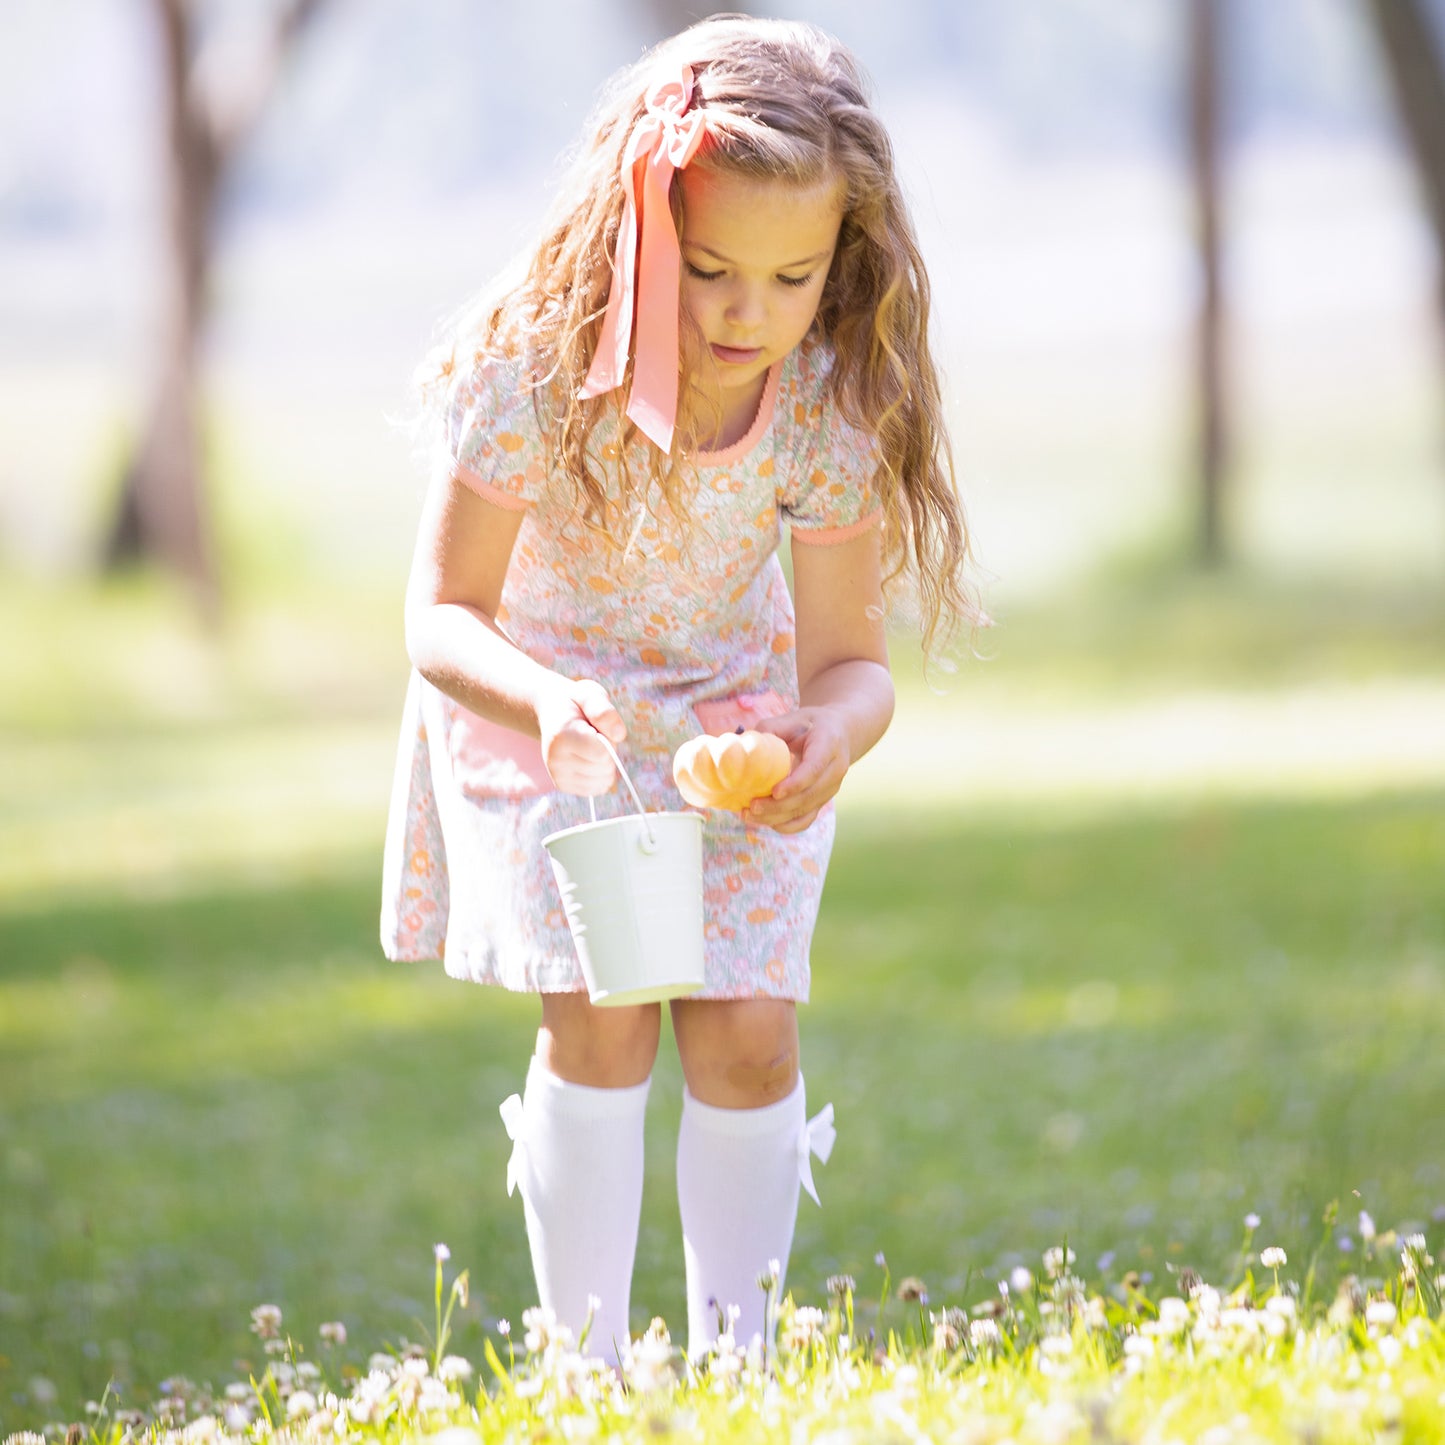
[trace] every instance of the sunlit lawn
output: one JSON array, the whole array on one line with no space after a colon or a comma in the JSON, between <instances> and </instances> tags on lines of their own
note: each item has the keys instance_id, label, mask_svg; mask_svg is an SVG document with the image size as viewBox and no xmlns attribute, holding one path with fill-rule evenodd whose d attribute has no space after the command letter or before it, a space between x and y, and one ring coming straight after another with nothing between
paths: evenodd
<instances>
[{"instance_id":1,"label":"sunlit lawn","mask_svg":"<svg viewBox=\"0 0 1445 1445\"><path fill-rule=\"evenodd\" d=\"M1014 1265L1067 1238L1091 1280L1194 1265L1217 1277L1232 1270L1248 1211L1262 1215L1261 1239L1307 1254L1332 1198L1348 1235L1358 1209L1438 1235L1445 1171L1435 1140L1445 1083L1445 750L1416 739L1410 721L1441 716L1445 650L1439 595L1364 596L1335 629L1309 631L1319 597L1166 587L1142 609L1108 600L1004 620L987 667L969 663L944 701L907 682L896 747L863 765L845 806L803 1030L810 1098L836 1103L840 1141L820 1180L824 1209L804 1200L790 1285L817 1302L828 1274L847 1269L866 1291L875 1253L927 1281L935 1304L978 1301ZM50 645L3 644L18 687L3 703L6 761L0 804L0 1429L72 1415L114 1375L134 1400L172 1373L221 1379L254 1354L248 1310L273 1299L302 1334L326 1318L347 1321L358 1355L430 1316L431 1245L445 1239L475 1288L454 1345L475 1354L483 1324L530 1302L521 1212L502 1185L507 1145L495 1106L523 1077L534 1006L381 960L375 938L380 832L388 785L400 642L359 598L354 627L330 636L261 615L239 621L218 662L144 590L50 609ZM1236 700L1235 766L1192 775L1182 746L1155 786L1118 787L1129 766L1100 740L1111 709L1219 697ZM650 1113L649 1174L633 1319L683 1321L681 1253L671 1175L680 1075L665 1042ZM1331 698L1375 697L1382 742L1357 741L1326 787L1311 767L1250 768L1250 722L1323 688ZM181 658L175 697L126 687L125 647L140 647L164 678ZM1089 737L1089 757L1033 759L1017 739L1047 722L1049 738ZM318 706L315 670L330 668L343 705ZM53 1410L30 1400L35 1375L59 1389ZM1001 763L970 756L994 739Z\"/></svg>"}]
</instances>

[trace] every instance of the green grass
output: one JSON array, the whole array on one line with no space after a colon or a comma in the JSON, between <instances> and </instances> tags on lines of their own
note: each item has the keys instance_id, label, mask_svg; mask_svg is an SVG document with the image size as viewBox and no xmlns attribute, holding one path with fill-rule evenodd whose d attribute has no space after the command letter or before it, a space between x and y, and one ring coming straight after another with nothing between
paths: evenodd
<instances>
[{"instance_id":1,"label":"green grass","mask_svg":"<svg viewBox=\"0 0 1445 1445\"><path fill-rule=\"evenodd\" d=\"M1 698L0 879L0 1431L74 1416L115 1377L127 1404L149 1399L166 1375L225 1381L255 1352L248 1311L272 1299L303 1338L328 1318L348 1323L352 1361L430 1318L431 1244L444 1239L473 1282L453 1345L479 1361L483 1327L531 1302L520 1208L502 1186L507 1144L495 1107L523 1078L534 1004L382 961L375 941L380 835L402 670L383 604L367 593L314 629L295 598L245 608L218 642L177 620L165 591L143 583L88 597L9 585L4 600L35 625L6 631L0 654L19 685ZM1347 1233L1359 1208L1438 1238L1445 1177L1434 1142L1445 1081L1445 788L1436 772L1382 790L1368 779L1285 795L1199 786L1080 798L1000 785L976 798L934 754L891 762L845 803L802 1030L810 1099L836 1102L839 1145L818 1178L825 1208L803 1201L790 1285L816 1302L830 1273L870 1274L875 1253L927 1281L934 1306L979 1302L1013 1266L1068 1238L1087 1277L1107 1285L1133 1268L1166 1294L1185 1263L1221 1280L1234 1268L1246 1212L1264 1217L1260 1238L1307 1258L1331 1199ZM920 692L901 647L902 720L923 715L940 750L962 717L1070 719L1104 700L1207 690L1267 698L1308 686L1408 680L1437 690L1445 668L1439 596L1407 592L1358 595L1322 641L1310 630L1330 594L1227 581L1176 584L1134 579L1062 608L1005 618L988 665L968 663L945 700ZM649 1166L633 1321L683 1320L681 1248L670 1172L681 1080L666 1041L649 1118ZM1353 1262L1331 1239L1323 1268L1331 1280ZM31 1398L35 1375L60 1391L54 1408Z\"/></svg>"}]
</instances>

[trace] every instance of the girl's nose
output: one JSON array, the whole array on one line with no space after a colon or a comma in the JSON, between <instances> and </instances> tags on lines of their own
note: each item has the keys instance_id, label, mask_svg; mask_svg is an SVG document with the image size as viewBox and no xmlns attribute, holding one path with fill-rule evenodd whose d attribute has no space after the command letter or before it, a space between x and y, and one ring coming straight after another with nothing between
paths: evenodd
<instances>
[{"instance_id":1,"label":"girl's nose","mask_svg":"<svg viewBox=\"0 0 1445 1445\"><path fill-rule=\"evenodd\" d=\"M744 329L760 325L765 315L765 308L761 292L750 286L740 286L731 293L726 311L726 318L729 324Z\"/></svg>"}]
</instances>

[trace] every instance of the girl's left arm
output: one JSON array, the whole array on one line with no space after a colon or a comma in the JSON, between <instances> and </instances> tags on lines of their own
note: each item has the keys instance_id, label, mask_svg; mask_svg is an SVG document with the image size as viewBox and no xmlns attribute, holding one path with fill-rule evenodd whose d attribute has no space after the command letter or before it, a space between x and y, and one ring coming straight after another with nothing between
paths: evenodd
<instances>
[{"instance_id":1,"label":"girl's left arm","mask_svg":"<svg viewBox=\"0 0 1445 1445\"><path fill-rule=\"evenodd\" d=\"M892 717L894 701L883 620L880 530L874 526L843 543L792 542L792 551L800 705L796 711L758 725L785 738L795 758L793 771L775 788L771 797L756 801L746 810L746 820L787 833L801 832L813 822L821 808L836 794L849 767L880 739Z\"/></svg>"}]
</instances>

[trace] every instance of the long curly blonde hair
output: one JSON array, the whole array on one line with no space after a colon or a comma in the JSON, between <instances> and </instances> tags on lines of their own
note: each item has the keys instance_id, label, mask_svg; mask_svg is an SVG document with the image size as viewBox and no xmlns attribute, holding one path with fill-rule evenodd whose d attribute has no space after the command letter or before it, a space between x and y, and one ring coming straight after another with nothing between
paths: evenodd
<instances>
[{"instance_id":1,"label":"long curly blonde hair","mask_svg":"<svg viewBox=\"0 0 1445 1445\"><path fill-rule=\"evenodd\" d=\"M511 361L530 382L550 464L574 481L579 515L587 526L625 548L628 518L641 517L651 496L684 528L692 476L685 438L709 434L697 389L680 387L676 440L670 456L642 438L623 414L631 384L631 361L621 388L592 400L578 397L601 332L623 202L619 177L626 145L653 79L688 64L695 75L692 106L707 116L706 141L695 163L743 177L809 186L840 177L847 187L838 243L808 344L825 342L835 355L827 386L843 417L875 438L880 462L874 484L882 505L886 588L912 574L926 650L983 620L967 575L970 539L955 488L937 370L929 344L930 284L895 172L890 139L868 100L862 71L842 43L810 24L728 15L705 20L661 44L608 82L537 245L463 311L419 375L424 405L439 410L453 378L489 360ZM700 350L695 328L682 316L683 365ZM619 444L597 448L593 436L605 418ZM679 186L673 181L673 212L681 218Z\"/></svg>"}]
</instances>

